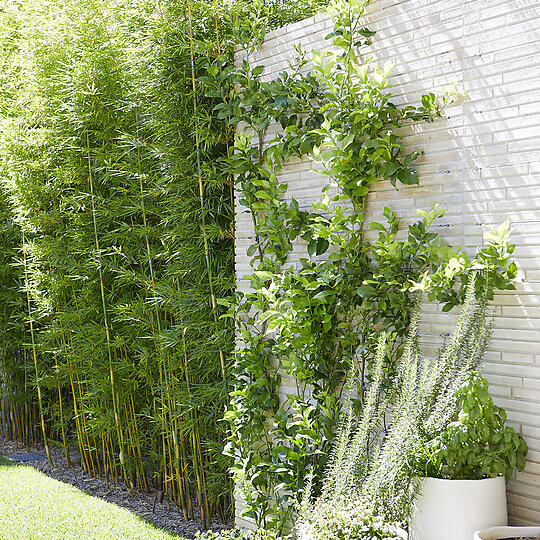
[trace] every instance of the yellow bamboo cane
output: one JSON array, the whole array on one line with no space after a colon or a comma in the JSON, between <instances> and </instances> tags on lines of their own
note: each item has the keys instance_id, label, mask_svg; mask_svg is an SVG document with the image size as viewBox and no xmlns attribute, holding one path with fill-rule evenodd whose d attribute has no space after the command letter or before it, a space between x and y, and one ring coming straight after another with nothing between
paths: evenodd
<instances>
[{"instance_id":1,"label":"yellow bamboo cane","mask_svg":"<svg viewBox=\"0 0 540 540\"><path fill-rule=\"evenodd\" d=\"M63 404L58 371L58 365L57 356L54 352L54 357L57 374L57 385L59 405L61 426L61 431L64 451L66 458L66 463L68 468L72 467L70 457L69 448L66 441L66 436L64 423L63 410Z\"/></svg>"},{"instance_id":2,"label":"yellow bamboo cane","mask_svg":"<svg viewBox=\"0 0 540 540\"><path fill-rule=\"evenodd\" d=\"M135 431L135 441L141 469L141 477L143 481L143 486L141 486L141 490L144 490L147 494L149 491L144 465L142 455L141 446L138 434L138 428ZM130 396L132 416L136 423L136 417L134 405L133 395Z\"/></svg>"},{"instance_id":3,"label":"yellow bamboo cane","mask_svg":"<svg viewBox=\"0 0 540 540\"><path fill-rule=\"evenodd\" d=\"M202 177L200 154L200 144L197 120L197 114L198 110L197 106L195 74L193 36L192 23L191 2L188 3L189 25L190 52L192 79L195 131L196 155L200 205L201 205L201 217L203 236L205 259L207 269L213 317L216 326L218 322L217 311L217 305L213 285L213 279L210 259L208 237L206 223L204 201L204 191ZM224 354L220 347L219 354L223 380L226 380L226 371Z\"/></svg>"},{"instance_id":4,"label":"yellow bamboo cane","mask_svg":"<svg viewBox=\"0 0 540 540\"><path fill-rule=\"evenodd\" d=\"M32 349L35 371L37 392L38 394L38 401L40 414L42 434L45 448L48 460L51 465L53 464L47 440L42 400L41 387L39 380L39 376L37 354L34 331L29 288L28 273L26 250L23 247L24 268L27 302L31 337ZM25 236L23 231L22 241L25 246Z\"/></svg>"},{"instance_id":5,"label":"yellow bamboo cane","mask_svg":"<svg viewBox=\"0 0 540 540\"><path fill-rule=\"evenodd\" d=\"M93 181L89 134L86 132L87 153L89 181L91 196L91 204L96 253L98 258L100 286L103 314L109 364L111 394L113 405L113 409L119 447L119 457L122 468L126 486L131 493L132 487L128 477L125 465L124 446L124 441L120 421L116 393L113 367L112 350L108 318L108 314L106 305L105 292L103 277L101 253L98 234Z\"/></svg>"}]
</instances>

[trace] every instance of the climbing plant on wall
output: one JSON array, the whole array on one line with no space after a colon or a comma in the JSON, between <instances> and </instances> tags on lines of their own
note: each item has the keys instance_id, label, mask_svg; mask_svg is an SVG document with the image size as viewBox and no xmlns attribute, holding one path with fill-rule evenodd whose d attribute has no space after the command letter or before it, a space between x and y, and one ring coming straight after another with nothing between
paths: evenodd
<instances>
[{"instance_id":1,"label":"climbing plant on wall","mask_svg":"<svg viewBox=\"0 0 540 540\"><path fill-rule=\"evenodd\" d=\"M424 288L431 300L442 302L446 311L462 302L470 268L480 269L475 293L490 295L493 288L510 288L516 269L508 260L512 248L508 243L508 228L503 226L471 262L465 254L442 244L430 226L445 213L436 206L420 213L420 220L409 225L405 238L398 234L401 219L388 209L383 212L387 223L369 223L366 218L367 197L373 185L384 180L395 186L419 183L413 164L422 152L406 152L397 130L412 122L434 122L452 98L448 93L439 98L432 92L423 96L419 106L397 106L392 99L387 80L393 66L379 67L363 53L375 34L361 23L365 2L337 2L333 7L334 29L328 36L329 51L312 51L308 69L305 55L300 55L297 64L271 82L261 82L263 66L252 67L246 59L237 68L218 61L209 66L202 80L210 97L223 100L214 109L237 130L234 154L226 161L236 179L241 203L253 221L254 241L246 253L252 258L251 292L227 304L238 326L238 347L235 353L233 401L225 416L232 426L226 451L235 459L234 476L246 504L245 514L262 527L282 529L304 489L308 470L313 471L315 493L339 419L342 393L347 372L359 368L357 408L361 408L380 328L388 335L383 381L391 381L409 324L413 292ZM287 185L278 181L281 168L291 156L310 158L317 162L329 181L312 210L301 209L297 200L286 201ZM287 265L294 243L301 238L308 251L297 267ZM282 375L293 376L295 391L280 401L278 389ZM282 125L279 134L268 142L267 131L274 122Z\"/></svg>"}]
</instances>

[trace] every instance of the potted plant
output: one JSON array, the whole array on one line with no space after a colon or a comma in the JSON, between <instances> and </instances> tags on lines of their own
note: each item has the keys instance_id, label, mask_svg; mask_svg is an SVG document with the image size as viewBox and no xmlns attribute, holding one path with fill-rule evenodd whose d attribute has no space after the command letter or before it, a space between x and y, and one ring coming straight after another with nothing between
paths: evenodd
<instances>
[{"instance_id":1,"label":"potted plant","mask_svg":"<svg viewBox=\"0 0 540 540\"><path fill-rule=\"evenodd\" d=\"M511 476L514 469L524 470L527 447L525 441L513 428L505 426L506 414L502 408L495 406L488 390L488 381L477 372L473 372L466 384L457 390L456 395L461 411L457 420L448 424L442 432L423 446L415 468L423 473L423 479L414 505L409 528L411 540L471 540L476 530L507 524L507 516L505 483Z\"/></svg>"}]
</instances>

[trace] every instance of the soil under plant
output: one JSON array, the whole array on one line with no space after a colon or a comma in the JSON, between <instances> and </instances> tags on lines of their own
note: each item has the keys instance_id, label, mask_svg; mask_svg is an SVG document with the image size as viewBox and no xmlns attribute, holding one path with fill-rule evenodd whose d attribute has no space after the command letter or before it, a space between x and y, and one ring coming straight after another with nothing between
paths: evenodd
<instances>
[{"instance_id":1,"label":"soil under plant","mask_svg":"<svg viewBox=\"0 0 540 540\"><path fill-rule=\"evenodd\" d=\"M532 537L534 536L521 537L523 536L517 537L509 537L501 539L502 540L540 540L540 533L539 535Z\"/></svg>"}]
</instances>

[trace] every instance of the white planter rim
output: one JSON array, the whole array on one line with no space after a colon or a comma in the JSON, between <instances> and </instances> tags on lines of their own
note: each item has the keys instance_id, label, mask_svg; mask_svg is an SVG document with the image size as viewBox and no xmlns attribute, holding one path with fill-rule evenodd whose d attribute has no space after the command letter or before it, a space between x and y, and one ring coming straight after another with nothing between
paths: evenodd
<instances>
[{"instance_id":1,"label":"white planter rim","mask_svg":"<svg viewBox=\"0 0 540 540\"><path fill-rule=\"evenodd\" d=\"M434 481L444 483L458 483L456 482L465 483L475 483L482 482L486 483L491 482L498 479L504 479L503 476L492 477L479 479L453 479L441 478L428 476L426 477L415 477L419 479L417 480L423 481L429 479L430 481Z\"/></svg>"},{"instance_id":2,"label":"white planter rim","mask_svg":"<svg viewBox=\"0 0 540 540\"><path fill-rule=\"evenodd\" d=\"M404 540L408 540L408 534L404 529L397 527L396 530L397 534Z\"/></svg>"},{"instance_id":3,"label":"white planter rim","mask_svg":"<svg viewBox=\"0 0 540 540\"><path fill-rule=\"evenodd\" d=\"M477 531L475 533L474 540L501 540L505 538L519 537L521 536L525 537L530 536L534 537L540 534L540 526L499 526Z\"/></svg>"}]
</instances>

